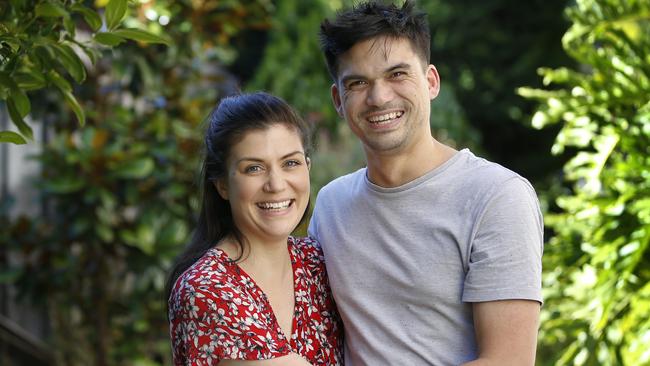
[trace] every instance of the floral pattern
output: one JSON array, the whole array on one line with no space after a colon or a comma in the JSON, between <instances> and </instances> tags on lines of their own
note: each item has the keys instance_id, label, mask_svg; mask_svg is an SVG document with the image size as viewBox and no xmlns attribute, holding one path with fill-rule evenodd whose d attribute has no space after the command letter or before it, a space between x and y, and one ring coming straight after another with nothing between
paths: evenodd
<instances>
[{"instance_id":1,"label":"floral pattern","mask_svg":"<svg viewBox=\"0 0 650 366\"><path fill-rule=\"evenodd\" d=\"M291 339L287 340L276 319L267 297L251 278L219 248L212 248L178 278L169 300L170 333L172 341L174 365L217 365L222 359L255 360L277 358L293 352L301 355L313 365L342 365L342 331L340 319L333 301L319 244L311 238L296 239L291 236L287 242L293 268L295 305Z\"/></svg>"}]
</instances>

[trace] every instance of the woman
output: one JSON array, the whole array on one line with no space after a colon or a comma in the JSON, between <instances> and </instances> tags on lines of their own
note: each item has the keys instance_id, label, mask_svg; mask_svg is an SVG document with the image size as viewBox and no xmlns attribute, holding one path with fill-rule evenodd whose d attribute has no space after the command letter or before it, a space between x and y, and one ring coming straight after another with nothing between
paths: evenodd
<instances>
[{"instance_id":1,"label":"woman","mask_svg":"<svg viewBox=\"0 0 650 366\"><path fill-rule=\"evenodd\" d=\"M256 93L225 98L210 116L206 137L206 152L202 177L203 201L198 224L191 242L173 268L168 285L169 312L174 365L287 365L292 366L341 364L341 326L331 296L320 249L317 243L307 238L299 239L288 236L306 215L309 199L309 127L282 99L263 93Z\"/></svg>"}]
</instances>

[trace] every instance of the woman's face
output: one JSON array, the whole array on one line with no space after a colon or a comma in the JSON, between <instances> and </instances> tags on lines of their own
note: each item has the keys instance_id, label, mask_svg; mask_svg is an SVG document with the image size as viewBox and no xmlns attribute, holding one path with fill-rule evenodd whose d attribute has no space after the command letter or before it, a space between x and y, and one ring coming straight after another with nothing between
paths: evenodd
<instances>
[{"instance_id":1,"label":"woman's face","mask_svg":"<svg viewBox=\"0 0 650 366\"><path fill-rule=\"evenodd\" d=\"M274 241L285 241L298 224L308 204L310 188L308 162L298 131L278 122L267 129L248 131L241 140L232 146L227 161L227 176L217 181L217 189L221 197L229 201L235 225L252 245Z\"/></svg>"}]
</instances>

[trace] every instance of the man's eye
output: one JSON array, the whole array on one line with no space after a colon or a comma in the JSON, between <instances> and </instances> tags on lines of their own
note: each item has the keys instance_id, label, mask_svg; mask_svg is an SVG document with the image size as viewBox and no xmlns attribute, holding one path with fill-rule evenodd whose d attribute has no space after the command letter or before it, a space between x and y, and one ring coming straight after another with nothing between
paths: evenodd
<instances>
[{"instance_id":1,"label":"man's eye","mask_svg":"<svg viewBox=\"0 0 650 366\"><path fill-rule=\"evenodd\" d=\"M367 84L365 81L361 80L355 80L350 82L349 82L346 87L347 89L356 90L354 89L359 89L366 85Z\"/></svg>"},{"instance_id":2,"label":"man's eye","mask_svg":"<svg viewBox=\"0 0 650 366\"><path fill-rule=\"evenodd\" d=\"M406 75L406 73L402 71L397 71L391 74L392 79L393 78L400 78Z\"/></svg>"}]
</instances>

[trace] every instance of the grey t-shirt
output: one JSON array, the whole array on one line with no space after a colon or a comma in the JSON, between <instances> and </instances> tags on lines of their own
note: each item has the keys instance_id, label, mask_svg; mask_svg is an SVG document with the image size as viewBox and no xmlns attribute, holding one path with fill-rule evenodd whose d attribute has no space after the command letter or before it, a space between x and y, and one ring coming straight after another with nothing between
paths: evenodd
<instances>
[{"instance_id":1,"label":"grey t-shirt","mask_svg":"<svg viewBox=\"0 0 650 366\"><path fill-rule=\"evenodd\" d=\"M527 299L541 302L541 258L543 247L543 225L537 197L531 185L523 178L508 169L475 156L468 150L462 150L436 169L399 187L385 188L373 184L367 179L366 168L334 180L319 192L308 233L320 241L323 248L332 291L345 325L346 365L456 365L477 358L471 302L511 299Z\"/></svg>"}]
</instances>

